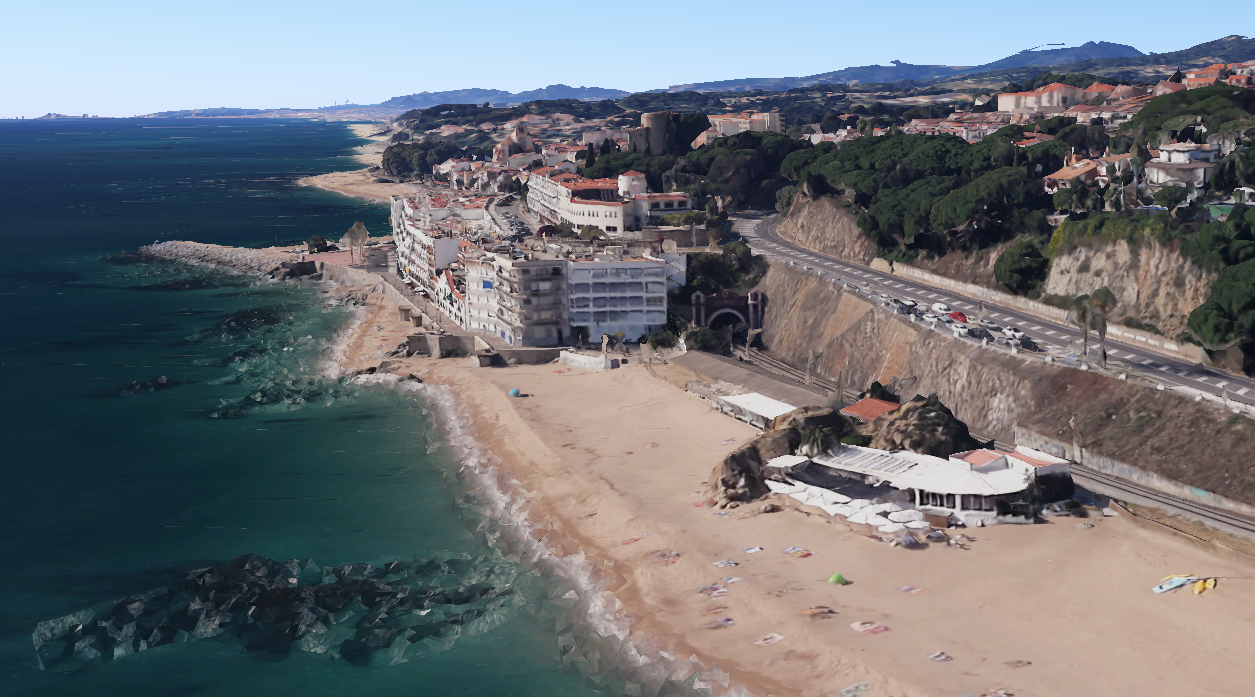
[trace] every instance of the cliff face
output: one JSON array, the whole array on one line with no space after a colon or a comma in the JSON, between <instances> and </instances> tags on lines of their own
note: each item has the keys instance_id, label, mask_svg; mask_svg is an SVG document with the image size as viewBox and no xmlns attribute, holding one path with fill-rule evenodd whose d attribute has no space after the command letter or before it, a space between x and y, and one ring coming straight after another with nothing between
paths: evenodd
<instances>
[{"instance_id":1,"label":"cliff face","mask_svg":"<svg viewBox=\"0 0 1255 697\"><path fill-rule=\"evenodd\" d=\"M859 390L876 380L885 383L897 376L918 378L903 397L933 393L976 433L1012 443L1016 424L1055 438L1072 441L1069 419L1075 416L1084 446L1104 455L1183 482L1255 504L1255 469L1250 468L1250 454L1255 448L1255 422L1194 402L1174 393L1030 359L972 345L923 328L800 270L773 264L757 288L766 295L763 341L773 355L795 366L805 367L809 350L824 351L818 363L818 375ZM1199 458L1200 444L1205 444L1207 455Z\"/></svg>"},{"instance_id":2,"label":"cliff face","mask_svg":"<svg viewBox=\"0 0 1255 697\"><path fill-rule=\"evenodd\" d=\"M857 228L856 217L850 209L839 204L836 199L825 197L813 201L798 193L788 214L776 230L783 238L803 247L842 259L866 265L876 256L875 245Z\"/></svg>"},{"instance_id":3,"label":"cliff face","mask_svg":"<svg viewBox=\"0 0 1255 697\"><path fill-rule=\"evenodd\" d=\"M1126 241L1120 240L1097 247L1080 247L1055 254L1043 292L1070 297L1089 293L1106 284L1117 297L1116 322L1137 328L1141 324L1154 326L1163 336L1174 337L1185 329L1190 313L1205 302L1216 279L1216 274L1202 270L1192 262L1180 256L1174 245L1163 245L1156 241L1146 241L1132 249Z\"/></svg>"}]
</instances>

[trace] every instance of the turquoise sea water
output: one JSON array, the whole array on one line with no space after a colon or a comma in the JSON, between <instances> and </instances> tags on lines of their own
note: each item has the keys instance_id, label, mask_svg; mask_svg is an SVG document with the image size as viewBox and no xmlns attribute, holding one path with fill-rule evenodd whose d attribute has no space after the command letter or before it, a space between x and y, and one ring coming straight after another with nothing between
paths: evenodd
<instances>
[{"instance_id":1,"label":"turquoise sea water","mask_svg":"<svg viewBox=\"0 0 1255 697\"><path fill-rule=\"evenodd\" d=\"M307 121L142 120L0 123L0 368L4 446L0 476L0 695L276 695L583 695L617 688L592 684L561 662L553 624L528 612L503 612L482 635L460 637L444 650L395 666L364 666L300 651L256 652L213 638L161 646L68 672L41 670L31 640L38 623L177 582L188 572L250 553L329 566L466 554L473 560L492 553L482 532L462 520L449 449L429 453L436 415L422 399L388 388L313 377L347 311L323 304L314 285L263 284L224 271L141 261L115 253L157 240L176 239L243 245L340 235L357 219L379 235L386 230L386 209L292 184L301 175L355 167L346 150L360 143L342 126ZM494 568L525 586L528 569L499 559ZM489 562L464 562L481 571Z\"/></svg>"}]
</instances>

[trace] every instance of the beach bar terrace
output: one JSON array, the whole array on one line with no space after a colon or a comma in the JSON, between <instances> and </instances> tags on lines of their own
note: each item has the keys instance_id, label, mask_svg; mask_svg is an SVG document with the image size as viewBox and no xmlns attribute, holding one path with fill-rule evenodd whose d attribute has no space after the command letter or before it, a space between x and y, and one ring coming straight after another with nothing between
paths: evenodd
<instances>
[{"instance_id":1,"label":"beach bar terrace","mask_svg":"<svg viewBox=\"0 0 1255 697\"><path fill-rule=\"evenodd\" d=\"M901 490L911 491L916 509L929 513L953 516L967 525L986 525L1011 512L1011 503L1021 501L1027 489L1039 478L1070 478L1068 461L1021 446L1012 451L980 449L958 454L947 459L903 451L892 452L849 445L840 445L827 453L810 458L814 464L830 469L841 475L875 485L884 483ZM1067 487L1053 486L1043 487L1050 491L1064 491Z\"/></svg>"}]
</instances>

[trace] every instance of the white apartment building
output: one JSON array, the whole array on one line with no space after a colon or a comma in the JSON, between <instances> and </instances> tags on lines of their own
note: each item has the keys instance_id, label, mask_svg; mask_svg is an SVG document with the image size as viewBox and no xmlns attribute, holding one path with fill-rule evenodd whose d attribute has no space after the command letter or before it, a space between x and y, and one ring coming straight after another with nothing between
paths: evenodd
<instances>
[{"instance_id":1,"label":"white apartment building","mask_svg":"<svg viewBox=\"0 0 1255 697\"><path fill-rule=\"evenodd\" d=\"M528 177L528 207L545 222L551 224L568 223L577 229L586 226L597 227L612 238L627 230L638 230L648 224L650 217L691 210L691 199L687 193L651 193L647 191L645 174L633 171L627 172L615 179L586 179L559 169L544 167L531 172Z\"/></svg>"},{"instance_id":2,"label":"white apartment building","mask_svg":"<svg viewBox=\"0 0 1255 697\"><path fill-rule=\"evenodd\" d=\"M425 192L413 197L391 196L391 219L394 238L397 246L397 273L404 279L412 282L434 299L441 284L436 277L439 271L448 268L457 261L464 239L490 229L492 222L486 215L486 205L491 197L477 196L454 197L451 191L447 194L436 194Z\"/></svg>"},{"instance_id":3,"label":"white apartment building","mask_svg":"<svg viewBox=\"0 0 1255 697\"><path fill-rule=\"evenodd\" d=\"M667 299L667 270L664 260L651 257L620 257L612 254L569 261L567 295L568 321L573 333L586 333L594 343L601 335L622 332L632 340L662 328L666 323Z\"/></svg>"}]
</instances>

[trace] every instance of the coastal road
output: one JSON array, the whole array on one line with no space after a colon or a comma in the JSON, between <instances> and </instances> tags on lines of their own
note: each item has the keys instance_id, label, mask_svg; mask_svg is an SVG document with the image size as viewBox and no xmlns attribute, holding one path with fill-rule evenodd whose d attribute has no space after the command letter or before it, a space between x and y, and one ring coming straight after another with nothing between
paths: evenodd
<instances>
[{"instance_id":1,"label":"coastal road","mask_svg":"<svg viewBox=\"0 0 1255 697\"><path fill-rule=\"evenodd\" d=\"M978 308L977 301L951 292L904 279L801 247L780 237L775 230L781 219L778 214L761 215L743 214L734 219L732 228L755 252L769 258L805 265L824 278L865 288L873 293L883 292L894 298L915 300L926 306L940 302L973 317ZM1107 339L1109 365L1127 367L1130 372L1168 387L1176 386L1185 387L1255 406L1255 381L1228 373L1199 367L1180 359L1162 355L1138 346ZM1043 349L1060 358L1075 357L1075 350L1068 345L1081 339L1078 328L1059 324L1019 311L985 302L985 309L988 316L1003 326L1017 326ZM1091 351L1096 357L1098 348L1091 344Z\"/></svg>"}]
</instances>

